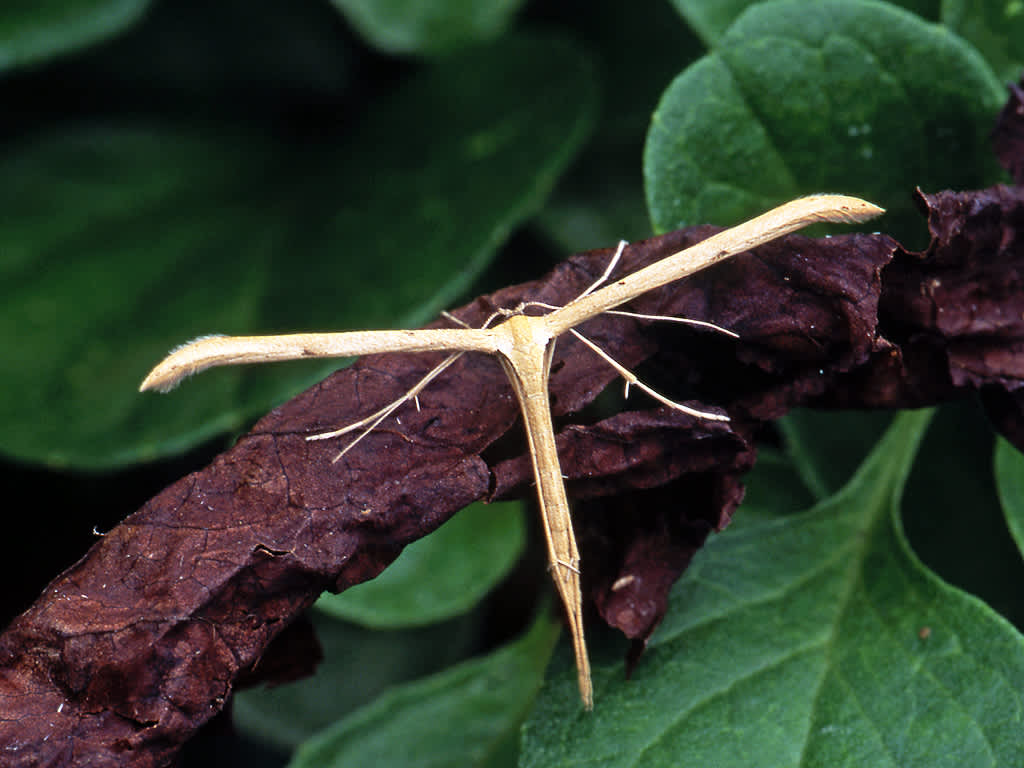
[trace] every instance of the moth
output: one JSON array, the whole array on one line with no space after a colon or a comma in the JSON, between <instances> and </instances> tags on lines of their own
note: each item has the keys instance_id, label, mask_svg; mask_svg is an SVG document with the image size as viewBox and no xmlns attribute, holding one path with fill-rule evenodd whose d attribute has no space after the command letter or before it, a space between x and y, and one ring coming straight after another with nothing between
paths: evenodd
<instances>
[{"instance_id":1,"label":"moth","mask_svg":"<svg viewBox=\"0 0 1024 768\"><path fill-rule=\"evenodd\" d=\"M881 208L857 198L839 195L818 195L796 199L621 278L609 280L614 261L597 282L562 308L533 302L496 313L482 328L461 328L308 333L262 336L215 336L201 338L177 348L148 374L139 390L169 391L187 376L221 365L404 352L447 351L449 356L395 402L364 419L331 432L308 435L309 440L334 438L362 428L362 433L335 457L335 461L400 405L412 399L457 358L464 353L484 353L498 358L519 401L534 473L552 577L566 612L575 655L580 695L585 709L593 708L593 691L584 633L579 554L557 452L548 395L548 382L556 338L571 332L596 351L626 379L666 405L705 418L727 420L728 416L695 410L657 394L574 329L578 325L654 289L683 278L716 263L817 222L860 223L883 213ZM543 310L543 314L524 314L527 308Z\"/></svg>"}]
</instances>

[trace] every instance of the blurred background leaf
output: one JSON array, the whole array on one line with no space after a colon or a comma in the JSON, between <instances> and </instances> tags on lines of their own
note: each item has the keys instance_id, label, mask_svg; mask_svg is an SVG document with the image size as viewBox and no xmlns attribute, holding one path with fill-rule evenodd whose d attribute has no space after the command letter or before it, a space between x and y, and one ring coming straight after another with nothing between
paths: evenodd
<instances>
[{"instance_id":1,"label":"blurred background leaf","mask_svg":"<svg viewBox=\"0 0 1024 768\"><path fill-rule=\"evenodd\" d=\"M998 491L1008 527L1020 552L1024 555L1024 456L1003 438L999 438L995 449L995 466Z\"/></svg>"},{"instance_id":2,"label":"blurred background leaf","mask_svg":"<svg viewBox=\"0 0 1024 768\"><path fill-rule=\"evenodd\" d=\"M627 14L617 2L555 3L544 5L545 21L567 25L591 50L602 91L602 110L592 138L556 188L551 200L538 215L537 226L555 243L560 254L608 246L622 239L636 240L651 236L650 220L643 193L642 151L654 104L681 67L704 52L704 47L665 0L641 0L631 3ZM644 54L639 55L624 41L643 40Z\"/></svg>"},{"instance_id":3,"label":"blurred background leaf","mask_svg":"<svg viewBox=\"0 0 1024 768\"><path fill-rule=\"evenodd\" d=\"M473 43L487 41L496 37L504 30L513 14L523 5L523 0L330 0L373 46L385 52L396 54L433 54L447 52Z\"/></svg>"},{"instance_id":4,"label":"blurred background leaf","mask_svg":"<svg viewBox=\"0 0 1024 768\"><path fill-rule=\"evenodd\" d=\"M366 707L343 718L302 745L289 764L290 768L340 768L348 765L465 767L490 768L515 765L519 727L540 685L559 628L548 619L539 617L521 638L483 658L470 660L429 678L394 688ZM451 724L458 724L454 732L445 727Z\"/></svg>"},{"instance_id":5,"label":"blurred background leaf","mask_svg":"<svg viewBox=\"0 0 1024 768\"><path fill-rule=\"evenodd\" d=\"M1024 62L1024 47L1019 43L1024 37L1024 4L1010 0L941 0L941 19L943 24L969 42L986 58L1001 80L1011 82L1020 78Z\"/></svg>"},{"instance_id":6,"label":"blurred background leaf","mask_svg":"<svg viewBox=\"0 0 1024 768\"><path fill-rule=\"evenodd\" d=\"M397 560L375 579L355 586L338 595L324 594L315 606L328 614L366 626L386 629L417 626L447 619L468 611L505 577L522 554L525 542L524 502L502 502L487 504L478 502L462 510L434 533L407 546Z\"/></svg>"},{"instance_id":7,"label":"blurred background leaf","mask_svg":"<svg viewBox=\"0 0 1024 768\"><path fill-rule=\"evenodd\" d=\"M818 502L840 489L848 480L884 433L892 418L891 413L825 412L808 409L798 409L787 414L777 425L781 433L786 453L791 465L799 472L806 487Z\"/></svg>"},{"instance_id":8,"label":"blurred background leaf","mask_svg":"<svg viewBox=\"0 0 1024 768\"><path fill-rule=\"evenodd\" d=\"M148 7L150 0L40 0L28 3L18 0L0 6L0 72L33 64L94 44L119 33L136 21Z\"/></svg>"},{"instance_id":9,"label":"blurred background leaf","mask_svg":"<svg viewBox=\"0 0 1024 768\"><path fill-rule=\"evenodd\" d=\"M12 456L50 464L101 467L166 456L244 423L339 366L337 361L280 366L278 370L223 370L184 385L172 398L139 397L137 381L173 346L201 334L417 326L454 301L495 255L511 230L539 208L557 177L588 133L594 103L585 58L570 45L544 38L514 38L452 57L424 70L372 106L345 134L300 145L267 138L161 128L146 130L87 125L12 145L0 160L0 379L3 383L1 450Z\"/></svg>"},{"instance_id":10,"label":"blurred background leaf","mask_svg":"<svg viewBox=\"0 0 1024 768\"><path fill-rule=\"evenodd\" d=\"M438 673L479 651L478 639L485 630L486 612L479 609L455 618L420 627L397 630L371 630L318 611L311 611L309 616L323 651L323 658L313 676L276 686L260 686L236 692L232 699L232 724L249 739L267 750L278 752L275 764L283 764L292 750L300 744L389 689Z\"/></svg>"}]
</instances>

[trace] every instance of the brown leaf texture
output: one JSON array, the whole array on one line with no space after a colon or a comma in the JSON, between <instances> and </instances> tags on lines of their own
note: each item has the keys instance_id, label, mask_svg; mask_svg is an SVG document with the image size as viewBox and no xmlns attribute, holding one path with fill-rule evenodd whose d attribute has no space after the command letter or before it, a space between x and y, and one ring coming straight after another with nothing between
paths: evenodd
<instances>
[{"instance_id":1,"label":"brown leaf texture","mask_svg":"<svg viewBox=\"0 0 1024 768\"><path fill-rule=\"evenodd\" d=\"M304 437L355 421L396 398L442 358L437 354L366 357L273 411L209 466L174 483L105 536L83 559L54 580L36 602L0 636L0 743L5 765L165 766L188 736L222 708L238 681L273 666L266 649L325 589L340 590L375 576L410 542L429 533L472 500L532 495L529 460L516 454L518 407L498 363L480 355L465 355L420 396L420 409L407 405L334 465L338 441L308 442ZM888 408L925 405L977 390L1019 446L1022 312L1022 190L998 187L983 192L919 196L934 240L924 253L908 253L887 236L787 237L642 297L630 306L634 311L712 321L737 332L741 339L673 324L606 315L584 323L579 330L666 395L690 398L700 408L726 408L733 421L707 422L653 405L639 393L616 415L601 419L584 410L617 375L587 347L569 336L559 340L550 387L561 461L576 509L587 600L641 647L665 612L668 590L710 532L724 527L743 496L740 477L754 462L753 436L764 423L799 405ZM454 314L476 326L497 307L514 307L524 299L564 305L604 271L612 250L572 256L545 278L478 299ZM708 236L715 229L699 226L626 247L616 274L625 274Z\"/></svg>"}]
</instances>

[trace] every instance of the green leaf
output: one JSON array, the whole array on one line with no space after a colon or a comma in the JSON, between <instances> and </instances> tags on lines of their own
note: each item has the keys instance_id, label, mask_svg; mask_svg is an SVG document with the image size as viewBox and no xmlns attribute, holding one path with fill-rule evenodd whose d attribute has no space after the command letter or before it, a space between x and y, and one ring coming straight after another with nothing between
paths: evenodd
<instances>
[{"instance_id":1,"label":"green leaf","mask_svg":"<svg viewBox=\"0 0 1024 768\"><path fill-rule=\"evenodd\" d=\"M470 655L476 649L486 615L485 611L474 611L452 620L412 629L391 631L371 630L338 620L318 611L311 611L309 616L323 651L323 659L312 676L280 685L247 688L236 692L232 700L232 720L239 729L255 741L290 752L301 743L390 688L424 676L436 674Z\"/></svg>"},{"instance_id":2,"label":"green leaf","mask_svg":"<svg viewBox=\"0 0 1024 768\"><path fill-rule=\"evenodd\" d=\"M1016 0L943 0L941 7L941 19L946 26L974 45L985 58L1004 82L1015 82L1020 79L1024 65L1024 50L1021 45L1024 35L1024 2Z\"/></svg>"},{"instance_id":3,"label":"green leaf","mask_svg":"<svg viewBox=\"0 0 1024 768\"><path fill-rule=\"evenodd\" d=\"M85 47L113 36L136 21L149 5L148 0L36 0L32 2L13 2L0 5L0 72L30 65Z\"/></svg>"},{"instance_id":4,"label":"green leaf","mask_svg":"<svg viewBox=\"0 0 1024 768\"><path fill-rule=\"evenodd\" d=\"M393 564L373 580L355 586L338 595L324 594L316 604L319 609L331 615L374 628L396 628L422 625L456 616L467 611L504 578L521 555L525 545L524 505L521 501L488 504L476 503L462 510L435 532L410 544Z\"/></svg>"},{"instance_id":5,"label":"green leaf","mask_svg":"<svg viewBox=\"0 0 1024 768\"><path fill-rule=\"evenodd\" d=\"M503 31L524 0L330 0L369 43L383 51L391 53L438 54L495 38Z\"/></svg>"},{"instance_id":6,"label":"green leaf","mask_svg":"<svg viewBox=\"0 0 1024 768\"><path fill-rule=\"evenodd\" d=\"M538 688L558 631L556 624L540 618L520 640L481 659L468 661L430 678L393 689L369 705L333 725L300 747L288 768L329 768L333 766L452 767L511 765L517 730Z\"/></svg>"},{"instance_id":7,"label":"green leaf","mask_svg":"<svg viewBox=\"0 0 1024 768\"><path fill-rule=\"evenodd\" d=\"M811 4L797 0L779 0L752 5L723 35L712 52L685 70L667 89L651 122L644 159L648 207L658 232L696 223L732 224L792 197L815 192L838 191L862 196L890 210L877 228L904 239L923 236L921 220L908 194L917 186L929 189L982 187L999 176L987 142L991 123L1004 98L1002 86L979 54L956 36L905 11L874 0L826 0Z\"/></svg>"},{"instance_id":8,"label":"green leaf","mask_svg":"<svg viewBox=\"0 0 1024 768\"><path fill-rule=\"evenodd\" d=\"M919 412L900 415L845 489L805 513L728 530L710 541L673 591L669 612L629 682L624 680L620 662L600 660L595 669L595 711L592 717L579 718L570 658L561 646L524 733L522 765L617 765L812 766L967 766L1017 766L1024 751L1024 638L980 601L941 582L915 558L902 533L899 508L903 486L931 414Z\"/></svg>"},{"instance_id":9,"label":"green leaf","mask_svg":"<svg viewBox=\"0 0 1024 768\"><path fill-rule=\"evenodd\" d=\"M996 485L1009 530L1020 552L1024 555L1024 456L1007 439L999 437L996 443L994 462Z\"/></svg>"},{"instance_id":10,"label":"green leaf","mask_svg":"<svg viewBox=\"0 0 1024 768\"><path fill-rule=\"evenodd\" d=\"M24 460L99 468L170 454L238 426L337 367L339 361L224 369L205 374L166 397L137 394L138 382L168 349L200 334L418 326L456 298L490 260L513 228L537 210L590 129L594 98L587 61L576 49L556 40L516 38L445 60L412 77L394 95L367 106L367 116L349 135L300 146L245 137L92 127L41 138L9 149L0 159L0 421L0 451Z\"/></svg>"}]
</instances>

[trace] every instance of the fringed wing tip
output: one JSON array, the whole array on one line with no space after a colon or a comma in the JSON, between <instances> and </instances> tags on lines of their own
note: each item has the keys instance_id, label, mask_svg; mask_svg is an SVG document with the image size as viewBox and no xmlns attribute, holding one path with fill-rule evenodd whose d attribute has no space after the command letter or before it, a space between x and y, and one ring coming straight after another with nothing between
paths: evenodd
<instances>
[{"instance_id":1,"label":"fringed wing tip","mask_svg":"<svg viewBox=\"0 0 1024 768\"><path fill-rule=\"evenodd\" d=\"M223 338L225 334L208 334L196 338L173 348L163 360L151 370L139 386L139 392L152 391L167 393L174 389L184 379L203 369L188 359L192 357L192 347L198 343L211 339Z\"/></svg>"}]
</instances>

